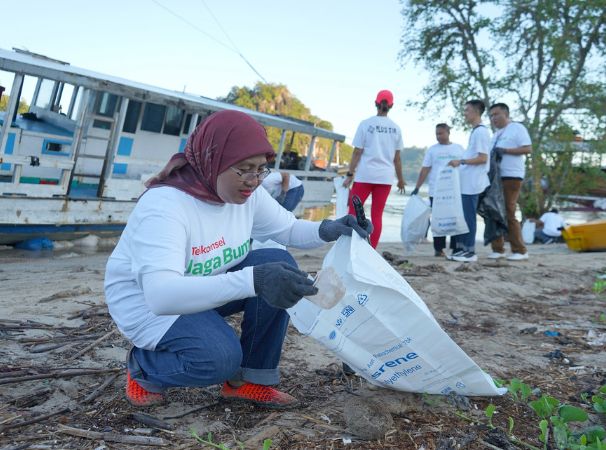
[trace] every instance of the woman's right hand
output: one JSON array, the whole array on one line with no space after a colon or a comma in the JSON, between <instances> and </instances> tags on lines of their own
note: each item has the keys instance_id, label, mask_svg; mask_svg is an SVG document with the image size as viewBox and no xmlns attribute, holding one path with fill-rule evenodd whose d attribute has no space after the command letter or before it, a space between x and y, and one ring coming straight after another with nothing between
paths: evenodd
<instances>
[{"instance_id":1,"label":"woman's right hand","mask_svg":"<svg viewBox=\"0 0 606 450\"><path fill-rule=\"evenodd\" d=\"M254 286L256 294L272 306L282 309L287 309L295 305L303 296L314 295L318 292L317 288L313 286L313 281L309 279L306 273L284 262L273 262L254 266L253 270Z\"/></svg>"}]
</instances>

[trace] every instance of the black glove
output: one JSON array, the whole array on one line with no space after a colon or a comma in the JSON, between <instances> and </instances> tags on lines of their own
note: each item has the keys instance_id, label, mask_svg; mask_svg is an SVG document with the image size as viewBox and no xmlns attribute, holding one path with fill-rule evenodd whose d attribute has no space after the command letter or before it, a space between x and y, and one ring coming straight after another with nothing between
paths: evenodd
<instances>
[{"instance_id":1,"label":"black glove","mask_svg":"<svg viewBox=\"0 0 606 450\"><path fill-rule=\"evenodd\" d=\"M327 219L322 222L319 229L319 235L321 239L327 242L331 242L337 240L342 235L352 236L352 230L355 230L362 238L366 238L373 232L373 227L371 222L367 221L366 229L362 228L357 222L354 216L350 215L346 215L336 220L329 220Z\"/></svg>"},{"instance_id":2,"label":"black glove","mask_svg":"<svg viewBox=\"0 0 606 450\"><path fill-rule=\"evenodd\" d=\"M269 304L274 307L282 309L286 309L295 305L303 296L314 295L318 292L317 288L313 286L313 280L308 279L307 274L284 262L273 262L259 265L253 267L253 275L255 292Z\"/></svg>"},{"instance_id":3,"label":"black glove","mask_svg":"<svg viewBox=\"0 0 606 450\"><path fill-rule=\"evenodd\" d=\"M276 196L276 201L280 204L282 205L284 201L286 196L286 192L281 192L279 196L277 198Z\"/></svg>"},{"instance_id":4,"label":"black glove","mask_svg":"<svg viewBox=\"0 0 606 450\"><path fill-rule=\"evenodd\" d=\"M496 147L495 149L494 147L494 152L495 152L498 158L498 159L502 159L502 158L505 153L505 151L506 149L498 147Z\"/></svg>"},{"instance_id":5,"label":"black glove","mask_svg":"<svg viewBox=\"0 0 606 450\"><path fill-rule=\"evenodd\" d=\"M413 196L418 194L419 190L419 188L416 188L415 186L415 188L411 193L410 195Z\"/></svg>"}]
</instances>

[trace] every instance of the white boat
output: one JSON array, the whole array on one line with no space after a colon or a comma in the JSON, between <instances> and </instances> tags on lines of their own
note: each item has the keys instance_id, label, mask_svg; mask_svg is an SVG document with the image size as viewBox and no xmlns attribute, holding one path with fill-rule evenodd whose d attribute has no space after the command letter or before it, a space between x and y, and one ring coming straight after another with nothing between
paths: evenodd
<instances>
[{"instance_id":1,"label":"white boat","mask_svg":"<svg viewBox=\"0 0 606 450\"><path fill-rule=\"evenodd\" d=\"M238 110L248 113L264 126L282 130L277 150L276 167L280 167L287 137L297 133L310 135L310 144L295 170L287 170L304 181L305 191L302 207L319 206L329 203L334 190L332 179L337 172L319 170L312 164L318 137L332 141L328 160L332 161L339 142L344 142L344 136L299 120L266 114L200 96L168 90L86 70L44 56L18 50L10 51L0 49L0 70L14 75L7 109L0 117L0 244L8 244L34 237L46 237L53 240L77 238L92 233L100 235L116 234L121 231L137 199L144 189L143 181L161 169L172 154L183 150L188 136L199 122L213 112L227 109ZM17 114L19 99L27 88L33 89L31 105L27 113Z\"/></svg>"}]
</instances>

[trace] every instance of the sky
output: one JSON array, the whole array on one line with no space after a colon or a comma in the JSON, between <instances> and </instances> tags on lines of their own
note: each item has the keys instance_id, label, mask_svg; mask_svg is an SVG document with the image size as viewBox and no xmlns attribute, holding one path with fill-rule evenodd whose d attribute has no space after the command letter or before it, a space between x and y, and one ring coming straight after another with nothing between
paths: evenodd
<instances>
[{"instance_id":1,"label":"sky","mask_svg":"<svg viewBox=\"0 0 606 450\"><path fill-rule=\"evenodd\" d=\"M0 47L9 50L14 47L42 54L83 68L161 87L214 98L226 95L233 86L252 86L263 77L267 82L283 84L317 116L332 123L335 131L346 136L346 142L351 143L359 122L375 113L374 100L378 90L391 89L396 102L389 116L401 127L405 146L425 147L435 143L434 127L437 122L450 122L453 112L445 112L445 117L424 117L421 112L405 105L407 101L417 99L428 75L421 69L410 66L402 68L398 59L403 23L400 1L396 0L313 0L299 1L277 0L108 0L101 1L47 0L0 1L4 15L0 35ZM466 143L466 131L454 129L450 137L453 142ZM0 81L10 91L5 74L0 74ZM258 72L253 71L238 53L244 56Z\"/></svg>"}]
</instances>

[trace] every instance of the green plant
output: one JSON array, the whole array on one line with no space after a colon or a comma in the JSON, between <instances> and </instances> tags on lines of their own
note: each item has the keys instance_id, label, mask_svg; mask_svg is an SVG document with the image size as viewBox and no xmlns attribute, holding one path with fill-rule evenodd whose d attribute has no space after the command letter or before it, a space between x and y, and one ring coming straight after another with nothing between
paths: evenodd
<instances>
[{"instance_id":1,"label":"green plant","mask_svg":"<svg viewBox=\"0 0 606 450\"><path fill-rule=\"evenodd\" d=\"M606 411L606 384L599 389L597 394L592 396L593 408L596 412L604 414Z\"/></svg>"},{"instance_id":2,"label":"green plant","mask_svg":"<svg viewBox=\"0 0 606 450\"><path fill-rule=\"evenodd\" d=\"M485 414L488 419L488 425L491 429L495 428L492 422L492 418L496 410L496 406L492 403L487 406L485 410Z\"/></svg>"},{"instance_id":3,"label":"green plant","mask_svg":"<svg viewBox=\"0 0 606 450\"><path fill-rule=\"evenodd\" d=\"M230 448L225 445L221 443L214 443L211 432L208 432L206 440L199 436L196 431L190 430L191 435L200 443L220 450L230 450ZM244 448L243 444L239 443L238 442L238 446L242 449Z\"/></svg>"},{"instance_id":4,"label":"green plant","mask_svg":"<svg viewBox=\"0 0 606 450\"><path fill-rule=\"evenodd\" d=\"M514 421L513 417L509 416L508 419L508 435L509 437L513 436Z\"/></svg>"},{"instance_id":5,"label":"green plant","mask_svg":"<svg viewBox=\"0 0 606 450\"><path fill-rule=\"evenodd\" d=\"M516 378L512 378L506 387L516 402L526 402L530 396L532 392L532 388L528 385L524 383L520 380Z\"/></svg>"}]
</instances>

